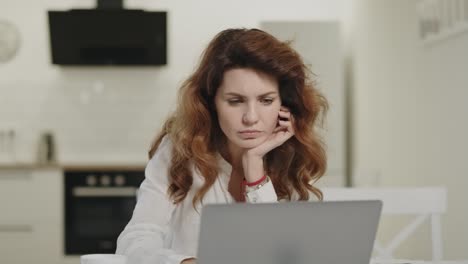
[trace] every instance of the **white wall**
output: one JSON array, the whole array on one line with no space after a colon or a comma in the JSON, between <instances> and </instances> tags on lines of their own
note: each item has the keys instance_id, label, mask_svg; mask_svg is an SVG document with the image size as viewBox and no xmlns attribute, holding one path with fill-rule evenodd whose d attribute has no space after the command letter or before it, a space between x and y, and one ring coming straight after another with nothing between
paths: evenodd
<instances>
[{"instance_id":1,"label":"white wall","mask_svg":"<svg viewBox=\"0 0 468 264\"><path fill-rule=\"evenodd\" d=\"M359 185L400 186L446 186L448 190L448 213L442 218L445 255L446 259L468 259L467 247L468 243L468 195L466 191L468 184L468 164L466 160L468 153L468 117L468 104L466 104L468 96L468 31L462 34L430 46L422 46L418 39L418 33L416 13L416 1L402 0L357 0L354 5L352 40L354 117L353 130L353 165L355 173L355 182ZM398 254L415 258L430 258L429 228L427 224L418 232L417 237L404 244ZM395 225L389 225L386 230L395 229Z\"/></svg>"},{"instance_id":2,"label":"white wall","mask_svg":"<svg viewBox=\"0 0 468 264\"><path fill-rule=\"evenodd\" d=\"M59 160L64 163L145 163L146 151L151 140L169 111L173 109L178 86L194 67L203 48L216 33L228 27L258 27L261 20L338 20L343 11L342 0L295 1L293 6L290 2L265 0L259 1L228 1L208 0L198 1L142 0L126 1L126 7L168 11L168 65L160 67L60 67L51 65L49 49L46 10L75 8L79 7L90 8L94 6L94 1L76 0L71 1L53 0L30 1L22 0L2 0L0 7L0 18L6 19L18 25L23 40L20 52L11 63L0 65L0 127L15 127L18 131L18 160L31 162L35 157L36 142L41 131L49 128L55 132L58 148Z\"/></svg>"}]
</instances>

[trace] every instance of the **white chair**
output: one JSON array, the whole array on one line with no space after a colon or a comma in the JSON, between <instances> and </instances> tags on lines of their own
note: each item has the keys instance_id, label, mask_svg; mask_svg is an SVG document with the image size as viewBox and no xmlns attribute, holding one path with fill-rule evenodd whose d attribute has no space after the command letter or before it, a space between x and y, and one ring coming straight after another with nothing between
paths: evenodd
<instances>
[{"instance_id":1,"label":"white chair","mask_svg":"<svg viewBox=\"0 0 468 264\"><path fill-rule=\"evenodd\" d=\"M374 249L377 254L376 258L390 259L394 259L393 255L398 246L414 232L426 219L430 220L431 227L432 249L432 261L439 261L443 258L441 226L441 215L446 211L447 199L447 193L446 188L439 187L429 188L422 187L420 188L321 188L325 201L354 200L380 200L383 202L382 215L414 215L415 219L401 230L384 248L376 240Z\"/></svg>"}]
</instances>

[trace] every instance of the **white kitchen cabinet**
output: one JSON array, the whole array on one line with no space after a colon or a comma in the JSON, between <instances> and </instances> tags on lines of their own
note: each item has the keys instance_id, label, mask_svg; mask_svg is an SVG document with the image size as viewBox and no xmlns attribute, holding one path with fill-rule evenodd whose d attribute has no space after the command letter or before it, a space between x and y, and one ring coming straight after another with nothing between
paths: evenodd
<instances>
[{"instance_id":1,"label":"white kitchen cabinet","mask_svg":"<svg viewBox=\"0 0 468 264\"><path fill-rule=\"evenodd\" d=\"M52 226L50 222L37 222L27 226L29 228L22 228L21 226L3 225L0 231L0 263L17 264L43 263L58 264L60 257L60 253L57 249L60 244L60 236L57 228Z\"/></svg>"},{"instance_id":2,"label":"white kitchen cabinet","mask_svg":"<svg viewBox=\"0 0 468 264\"><path fill-rule=\"evenodd\" d=\"M43 263L58 264L61 256L62 240L61 236L63 203L62 171L59 167L36 168L18 168L0 169L0 263L17 264Z\"/></svg>"},{"instance_id":3,"label":"white kitchen cabinet","mask_svg":"<svg viewBox=\"0 0 468 264\"><path fill-rule=\"evenodd\" d=\"M15 264L32 263L44 263L41 259L37 259L34 252L35 252L37 248L34 237L34 234L31 227L28 231L21 231L17 228L14 228L10 225L5 225L0 226L0 262L3 263Z\"/></svg>"}]
</instances>

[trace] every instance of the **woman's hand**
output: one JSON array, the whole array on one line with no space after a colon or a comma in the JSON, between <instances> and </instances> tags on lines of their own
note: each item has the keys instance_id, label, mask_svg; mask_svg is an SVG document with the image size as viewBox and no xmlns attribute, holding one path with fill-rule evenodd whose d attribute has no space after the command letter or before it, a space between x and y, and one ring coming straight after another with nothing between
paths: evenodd
<instances>
[{"instance_id":1,"label":"woman's hand","mask_svg":"<svg viewBox=\"0 0 468 264\"><path fill-rule=\"evenodd\" d=\"M290 112L288 108L281 106L278 116L278 125L270 136L260 145L247 151L247 155L256 156L261 158L270 151L275 148L281 145L294 135L293 121L293 117Z\"/></svg>"},{"instance_id":2,"label":"woman's hand","mask_svg":"<svg viewBox=\"0 0 468 264\"><path fill-rule=\"evenodd\" d=\"M290 112L291 111L282 105L278 115L278 124L271 135L260 145L245 152L242 158L242 162L245 176L245 179L249 182L254 182L261 178L264 173L263 162L263 158L268 152L277 147L281 145L294 135L293 121L294 123L293 117Z\"/></svg>"}]
</instances>

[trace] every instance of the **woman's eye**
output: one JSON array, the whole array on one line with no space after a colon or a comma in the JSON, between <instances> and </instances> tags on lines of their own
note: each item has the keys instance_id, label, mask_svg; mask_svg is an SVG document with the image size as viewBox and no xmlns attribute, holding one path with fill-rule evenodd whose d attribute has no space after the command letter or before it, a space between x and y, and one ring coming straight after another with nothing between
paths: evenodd
<instances>
[{"instance_id":1,"label":"woman's eye","mask_svg":"<svg viewBox=\"0 0 468 264\"><path fill-rule=\"evenodd\" d=\"M242 102L242 100L238 99L230 99L232 100L228 100L228 104L230 105L234 105L238 104Z\"/></svg>"},{"instance_id":2,"label":"woman's eye","mask_svg":"<svg viewBox=\"0 0 468 264\"><path fill-rule=\"evenodd\" d=\"M273 103L274 99L270 98L265 98L261 99L261 102L265 105L269 105Z\"/></svg>"}]
</instances>

